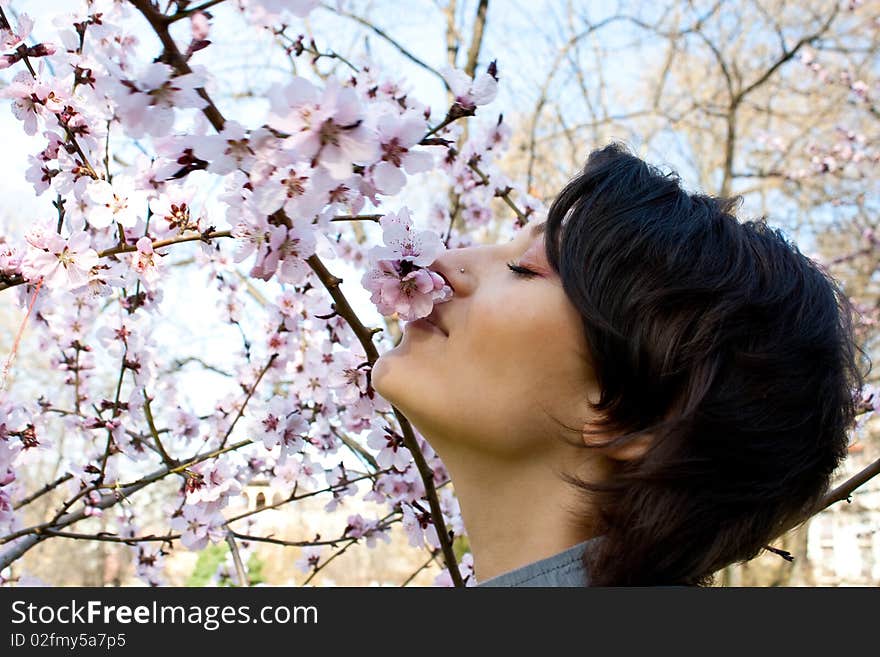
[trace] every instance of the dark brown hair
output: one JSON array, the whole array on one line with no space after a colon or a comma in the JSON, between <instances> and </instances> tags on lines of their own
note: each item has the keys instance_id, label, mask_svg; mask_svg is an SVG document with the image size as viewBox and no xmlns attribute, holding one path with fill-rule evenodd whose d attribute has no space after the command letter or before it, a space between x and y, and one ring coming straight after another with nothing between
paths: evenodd
<instances>
[{"instance_id":1,"label":"dark brown hair","mask_svg":"<svg viewBox=\"0 0 880 657\"><path fill-rule=\"evenodd\" d=\"M720 198L683 191L676 173L665 174L628 152L624 145L612 143L591 153L582 172L565 186L549 209L545 239L547 259L560 277L567 296L582 314L591 361L602 396L590 406L597 415L595 432L617 445L649 432L653 442L643 458L622 462L607 481L589 482L563 475L595 504L602 540L584 556L592 585L713 585L715 572L729 564L749 560L786 529L799 524L828 490L832 474L844 458L864 380L857 363L851 304L834 279L762 220L739 222L731 213L742 197Z\"/></svg>"}]
</instances>

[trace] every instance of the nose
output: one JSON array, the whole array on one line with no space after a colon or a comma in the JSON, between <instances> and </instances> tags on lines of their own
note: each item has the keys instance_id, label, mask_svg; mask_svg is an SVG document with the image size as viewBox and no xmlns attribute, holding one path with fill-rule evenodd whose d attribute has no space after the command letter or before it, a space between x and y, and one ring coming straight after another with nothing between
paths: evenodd
<instances>
[{"instance_id":1,"label":"nose","mask_svg":"<svg viewBox=\"0 0 880 657\"><path fill-rule=\"evenodd\" d=\"M429 265L429 269L440 275L452 289L455 296L462 296L467 294L469 289L473 271L473 262L472 255L475 247L448 249L442 253Z\"/></svg>"}]
</instances>

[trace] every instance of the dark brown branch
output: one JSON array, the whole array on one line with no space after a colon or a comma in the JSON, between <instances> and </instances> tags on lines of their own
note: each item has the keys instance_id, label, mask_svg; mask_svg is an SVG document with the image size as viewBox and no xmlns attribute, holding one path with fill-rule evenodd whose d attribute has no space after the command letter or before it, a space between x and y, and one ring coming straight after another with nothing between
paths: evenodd
<instances>
[{"instance_id":1,"label":"dark brown branch","mask_svg":"<svg viewBox=\"0 0 880 657\"><path fill-rule=\"evenodd\" d=\"M179 75L189 74L192 72L185 58L180 52L170 35L168 17L160 12L149 0L130 0L131 4L140 11L153 27L163 46L165 60L176 70ZM218 132L222 130L225 121L204 88L197 88L197 93L207 102L207 106L202 110Z\"/></svg>"},{"instance_id":2,"label":"dark brown branch","mask_svg":"<svg viewBox=\"0 0 880 657\"><path fill-rule=\"evenodd\" d=\"M105 532L100 532L96 534L90 534L70 532L48 528L41 530L47 534L56 537L69 538L78 540L97 541L119 543L123 543L129 545L134 545L139 542L150 542L154 541L169 542L180 539L180 534L171 534L163 536L158 536L151 534L145 536L131 537L124 537Z\"/></svg>"},{"instance_id":3,"label":"dark brown branch","mask_svg":"<svg viewBox=\"0 0 880 657\"><path fill-rule=\"evenodd\" d=\"M197 363L207 370L229 378L233 377L234 374L223 369L206 362L200 358L192 356L175 360L172 366L173 369L163 372L166 374L181 368L192 362Z\"/></svg>"},{"instance_id":4,"label":"dark brown branch","mask_svg":"<svg viewBox=\"0 0 880 657\"><path fill-rule=\"evenodd\" d=\"M339 215L334 217L330 220L331 222L354 221L368 220L377 223L379 223L381 219L384 215L380 214L371 214L367 215Z\"/></svg>"},{"instance_id":5,"label":"dark brown branch","mask_svg":"<svg viewBox=\"0 0 880 657\"><path fill-rule=\"evenodd\" d=\"M845 481L827 494L824 498L816 511L812 515L820 512L837 502L845 500L849 501L849 498L854 491L859 488L873 478L880 475L880 459L878 459Z\"/></svg>"},{"instance_id":6,"label":"dark brown branch","mask_svg":"<svg viewBox=\"0 0 880 657\"><path fill-rule=\"evenodd\" d=\"M298 541L281 539L275 538L271 536L259 536L247 534L242 534L237 532L233 532L233 536L241 540L267 543L287 547L331 546L335 546L344 541L348 541L357 540L345 536L333 539L317 540L302 540Z\"/></svg>"},{"instance_id":7,"label":"dark brown branch","mask_svg":"<svg viewBox=\"0 0 880 657\"><path fill-rule=\"evenodd\" d=\"M844 500L848 501L852 493L872 479L880 474L880 459L878 459L831 491L810 511L799 519L788 524L777 534L780 536L789 532L807 522L820 513L834 504ZM778 554L790 562L794 559L789 553L781 554L782 551L771 546L764 546L767 550Z\"/></svg>"},{"instance_id":8,"label":"dark brown branch","mask_svg":"<svg viewBox=\"0 0 880 657\"><path fill-rule=\"evenodd\" d=\"M197 13L205 11L225 1L226 0L208 0L202 4L192 8L176 12L176 13L166 17L166 22L169 24L188 18Z\"/></svg>"}]
</instances>

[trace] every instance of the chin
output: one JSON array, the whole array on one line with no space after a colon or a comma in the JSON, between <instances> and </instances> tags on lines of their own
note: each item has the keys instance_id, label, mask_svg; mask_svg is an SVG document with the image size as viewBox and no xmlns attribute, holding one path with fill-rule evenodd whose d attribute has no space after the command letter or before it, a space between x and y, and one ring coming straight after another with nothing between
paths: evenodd
<instances>
[{"instance_id":1,"label":"chin","mask_svg":"<svg viewBox=\"0 0 880 657\"><path fill-rule=\"evenodd\" d=\"M394 404L394 388L393 381L395 377L394 372L395 367L386 353L373 362L371 373L371 384L373 388L377 393L390 402Z\"/></svg>"},{"instance_id":2,"label":"chin","mask_svg":"<svg viewBox=\"0 0 880 657\"><path fill-rule=\"evenodd\" d=\"M386 363L384 360L384 356L380 356L373 364L371 371L371 385L376 391L384 397L383 390L383 383L386 376Z\"/></svg>"}]
</instances>

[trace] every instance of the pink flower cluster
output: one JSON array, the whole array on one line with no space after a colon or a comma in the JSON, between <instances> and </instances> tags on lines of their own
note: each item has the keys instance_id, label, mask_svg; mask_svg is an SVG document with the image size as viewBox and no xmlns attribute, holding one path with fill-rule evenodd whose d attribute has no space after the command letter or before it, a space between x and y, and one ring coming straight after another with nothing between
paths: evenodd
<instances>
[{"instance_id":1,"label":"pink flower cluster","mask_svg":"<svg viewBox=\"0 0 880 657\"><path fill-rule=\"evenodd\" d=\"M371 300L382 314L387 315L395 313L404 320L412 320L429 315L434 303L448 301L452 295L452 290L441 276L427 268L444 248L439 236L431 230L415 231L408 208L403 208L397 213L387 213L380 221L383 231L384 246L373 247L370 251L371 268L362 276L361 283L371 294Z\"/></svg>"}]
</instances>

